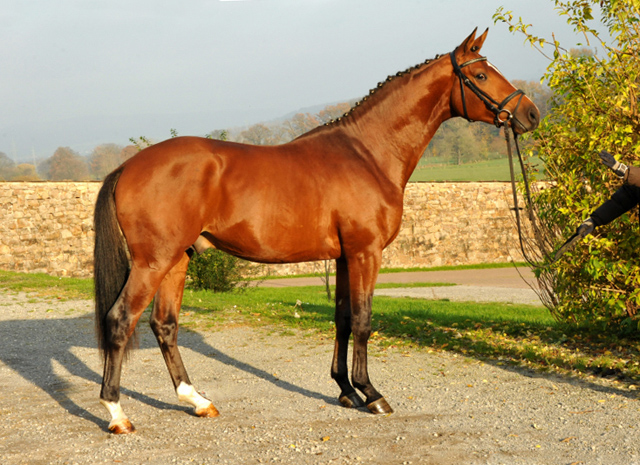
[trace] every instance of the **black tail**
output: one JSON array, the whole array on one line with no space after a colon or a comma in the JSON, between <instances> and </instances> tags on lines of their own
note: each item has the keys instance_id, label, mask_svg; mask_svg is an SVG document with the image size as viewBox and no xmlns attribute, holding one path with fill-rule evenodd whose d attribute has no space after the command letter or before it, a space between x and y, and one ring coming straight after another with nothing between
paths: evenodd
<instances>
[{"instance_id":1,"label":"black tail","mask_svg":"<svg viewBox=\"0 0 640 465\"><path fill-rule=\"evenodd\" d=\"M107 329L104 323L107 314L118 298L127 280L130 268L126 241L121 231L116 217L115 188L124 166L121 166L106 177L98 195L94 215L94 227L95 235L94 258L95 323L98 345L104 358L106 359L110 346Z\"/></svg>"}]
</instances>

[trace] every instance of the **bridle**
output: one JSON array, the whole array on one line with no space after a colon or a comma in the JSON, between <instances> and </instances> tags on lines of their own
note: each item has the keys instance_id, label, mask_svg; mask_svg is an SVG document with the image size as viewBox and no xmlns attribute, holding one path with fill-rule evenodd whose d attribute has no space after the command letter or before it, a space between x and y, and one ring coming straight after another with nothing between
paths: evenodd
<instances>
[{"instance_id":1,"label":"bridle","mask_svg":"<svg viewBox=\"0 0 640 465\"><path fill-rule=\"evenodd\" d=\"M463 109L463 117L469 121L473 121L468 117L465 93L465 86L469 88L485 105L487 109L495 115L494 123L497 127L501 127L513 119L522 126L521 122L508 110L504 107L515 97L520 96L516 105L514 113L517 111L524 96L524 91L518 89L505 98L502 102L498 102L481 89L463 73L462 68L478 62L487 61L487 57L479 57L468 61L460 65L457 63L454 50L449 53L455 74L459 79ZM500 115L507 115L503 120Z\"/></svg>"},{"instance_id":2,"label":"bridle","mask_svg":"<svg viewBox=\"0 0 640 465\"><path fill-rule=\"evenodd\" d=\"M522 90L518 89L506 97L502 102L498 102L481 89L463 73L462 68L481 61L487 61L486 57L479 57L468 61L459 66L457 62L454 51L449 53L455 74L459 79L463 109L463 117L469 121L474 122L468 117L465 93L465 86L469 88L485 105L487 109L495 115L494 124L499 128L504 126L512 120L524 127L515 115L525 94ZM529 257L525 250L521 222L519 205L516 187L512 153L509 132L505 127L504 131L507 145L510 173L516 221L521 251L526 261L535 269L541 266ZM534 231L537 229L533 212L529 185L523 160L520 151L516 132L512 122L511 127L525 187L527 206ZM513 113L505 108L508 103L519 95L518 101ZM500 115L507 115L504 119Z\"/></svg>"}]
</instances>

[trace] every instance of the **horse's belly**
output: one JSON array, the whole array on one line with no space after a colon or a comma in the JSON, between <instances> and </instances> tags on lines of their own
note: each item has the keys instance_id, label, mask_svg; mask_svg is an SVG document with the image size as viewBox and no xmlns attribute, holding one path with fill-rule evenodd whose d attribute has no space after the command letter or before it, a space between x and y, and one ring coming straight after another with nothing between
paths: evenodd
<instances>
[{"instance_id":1,"label":"horse's belly","mask_svg":"<svg viewBox=\"0 0 640 465\"><path fill-rule=\"evenodd\" d=\"M333 259L338 258L341 254L340 242L337 234L328 233L323 234L305 227L291 227L283 228L277 227L254 229L245 224L238 224L224 231L212 232L207 238L219 249L248 260L264 263L289 263Z\"/></svg>"}]
</instances>

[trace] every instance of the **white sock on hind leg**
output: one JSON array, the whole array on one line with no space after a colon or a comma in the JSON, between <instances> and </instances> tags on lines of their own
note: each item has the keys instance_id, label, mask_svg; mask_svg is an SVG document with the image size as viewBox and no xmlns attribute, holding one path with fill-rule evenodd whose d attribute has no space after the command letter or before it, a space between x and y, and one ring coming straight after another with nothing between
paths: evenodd
<instances>
[{"instance_id":1,"label":"white sock on hind leg","mask_svg":"<svg viewBox=\"0 0 640 465\"><path fill-rule=\"evenodd\" d=\"M193 406L196 410L201 409L206 409L213 403L199 394L192 385L181 382L179 386L177 387L176 392L179 400L187 403Z\"/></svg>"}]
</instances>

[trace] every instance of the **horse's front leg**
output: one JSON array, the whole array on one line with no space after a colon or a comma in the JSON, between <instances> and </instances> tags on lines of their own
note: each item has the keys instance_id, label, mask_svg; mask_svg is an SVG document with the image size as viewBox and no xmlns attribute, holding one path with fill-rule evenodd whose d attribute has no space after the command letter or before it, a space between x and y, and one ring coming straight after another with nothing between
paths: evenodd
<instances>
[{"instance_id":1,"label":"horse's front leg","mask_svg":"<svg viewBox=\"0 0 640 465\"><path fill-rule=\"evenodd\" d=\"M333 359L331 369L331 377L336 381L340 388L339 402L345 407L350 408L356 408L365 406L364 402L356 392L349 380L348 372L347 359L349 339L351 335L351 308L349 286L349 280L347 264L344 256L336 260L336 289L335 293L336 303L335 319L336 329L336 335Z\"/></svg>"},{"instance_id":2,"label":"horse's front leg","mask_svg":"<svg viewBox=\"0 0 640 465\"><path fill-rule=\"evenodd\" d=\"M352 370L352 384L366 396L365 404L372 413L379 414L393 413L393 410L384 398L371 383L368 373L367 352L368 341L371 333L371 318L373 293L381 261L381 251L367 254L363 253L357 255L348 261L351 309L351 327L354 342Z\"/></svg>"}]
</instances>

